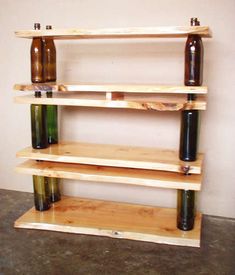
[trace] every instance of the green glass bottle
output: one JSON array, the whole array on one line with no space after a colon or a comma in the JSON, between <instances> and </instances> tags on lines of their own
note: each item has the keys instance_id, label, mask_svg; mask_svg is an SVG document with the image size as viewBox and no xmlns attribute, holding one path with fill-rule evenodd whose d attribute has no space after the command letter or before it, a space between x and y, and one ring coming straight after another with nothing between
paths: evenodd
<instances>
[{"instance_id":1,"label":"green glass bottle","mask_svg":"<svg viewBox=\"0 0 235 275\"><path fill-rule=\"evenodd\" d=\"M44 211L49 209L50 207L50 196L48 183L46 179L46 177L33 175L34 196L35 209L39 211Z\"/></svg>"},{"instance_id":2,"label":"green glass bottle","mask_svg":"<svg viewBox=\"0 0 235 275\"><path fill-rule=\"evenodd\" d=\"M58 142L58 110L57 105L48 105L46 106L47 120L47 124L48 142L50 144L57 144ZM54 95L52 93L51 91L46 93L47 97L50 98Z\"/></svg>"},{"instance_id":3,"label":"green glass bottle","mask_svg":"<svg viewBox=\"0 0 235 275\"><path fill-rule=\"evenodd\" d=\"M181 124L180 139L180 143L179 158L184 161L195 161L197 157L198 129L199 115L199 111L197 110L185 110L181 112Z\"/></svg>"},{"instance_id":4,"label":"green glass bottle","mask_svg":"<svg viewBox=\"0 0 235 275\"><path fill-rule=\"evenodd\" d=\"M47 148L48 146L47 126L46 119L46 105L36 104L32 104L31 107L31 125L32 143L32 147L35 149L40 149ZM35 93L35 97L41 97L41 93L40 91L36 91Z\"/></svg>"},{"instance_id":5,"label":"green glass bottle","mask_svg":"<svg viewBox=\"0 0 235 275\"><path fill-rule=\"evenodd\" d=\"M187 230L192 230L194 226L195 210L195 191L189 190L178 190L177 197L177 226L180 230L189 231Z\"/></svg>"},{"instance_id":6,"label":"green glass bottle","mask_svg":"<svg viewBox=\"0 0 235 275\"><path fill-rule=\"evenodd\" d=\"M49 186L50 200L53 203L59 201L61 198L59 182L60 181L59 178L47 177L48 185Z\"/></svg>"},{"instance_id":7,"label":"green glass bottle","mask_svg":"<svg viewBox=\"0 0 235 275\"><path fill-rule=\"evenodd\" d=\"M30 53L31 57L31 79L32 83L40 83L44 82L43 62L43 42L41 37L33 37L31 47ZM36 30L40 30L40 25L39 23L35 23L34 25L34 29Z\"/></svg>"}]
</instances>

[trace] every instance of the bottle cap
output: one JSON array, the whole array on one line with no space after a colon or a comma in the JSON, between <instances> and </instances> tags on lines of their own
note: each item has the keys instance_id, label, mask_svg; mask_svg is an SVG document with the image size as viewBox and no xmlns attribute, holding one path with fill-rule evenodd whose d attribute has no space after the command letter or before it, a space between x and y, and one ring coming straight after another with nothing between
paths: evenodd
<instances>
[{"instance_id":1,"label":"bottle cap","mask_svg":"<svg viewBox=\"0 0 235 275\"><path fill-rule=\"evenodd\" d=\"M35 97L37 98L41 97L41 91L35 91Z\"/></svg>"},{"instance_id":2,"label":"bottle cap","mask_svg":"<svg viewBox=\"0 0 235 275\"><path fill-rule=\"evenodd\" d=\"M200 20L199 22L198 18L194 17L192 17L190 21L192 27L193 26L199 26L200 24Z\"/></svg>"},{"instance_id":3,"label":"bottle cap","mask_svg":"<svg viewBox=\"0 0 235 275\"><path fill-rule=\"evenodd\" d=\"M47 98L52 98L53 96L53 95L52 91L47 91L46 94Z\"/></svg>"},{"instance_id":4,"label":"bottle cap","mask_svg":"<svg viewBox=\"0 0 235 275\"><path fill-rule=\"evenodd\" d=\"M36 30L40 30L40 23L34 23L34 29Z\"/></svg>"},{"instance_id":5,"label":"bottle cap","mask_svg":"<svg viewBox=\"0 0 235 275\"><path fill-rule=\"evenodd\" d=\"M52 26L50 25L46 25L46 29L49 30L53 29L52 28Z\"/></svg>"}]
</instances>

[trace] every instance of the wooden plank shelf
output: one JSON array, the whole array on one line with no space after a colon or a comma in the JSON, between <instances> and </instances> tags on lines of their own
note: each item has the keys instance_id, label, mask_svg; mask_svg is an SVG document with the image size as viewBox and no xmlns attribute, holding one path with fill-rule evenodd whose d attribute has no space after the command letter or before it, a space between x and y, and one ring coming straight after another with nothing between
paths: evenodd
<instances>
[{"instance_id":1,"label":"wooden plank shelf","mask_svg":"<svg viewBox=\"0 0 235 275\"><path fill-rule=\"evenodd\" d=\"M143 97L125 96L121 94L119 95L116 94L114 95L111 94L110 99L106 95L94 93L91 94L75 92L65 94L63 93L54 93L52 98L47 98L44 94L41 98L37 98L33 95L18 96L14 98L14 103L33 104L42 104L51 105L72 106L89 107L104 108L116 108L129 109L144 110L167 111L196 110L206 110L206 100L201 96L193 101L188 101L186 95L176 97L166 96L155 96L155 98L147 97Z\"/></svg>"},{"instance_id":2,"label":"wooden plank shelf","mask_svg":"<svg viewBox=\"0 0 235 275\"><path fill-rule=\"evenodd\" d=\"M203 94L203 95L207 94L207 90L208 90L206 86L177 86L171 85L171 86L151 84L109 84L75 83L70 84L62 83L41 83L37 84L14 84L14 90L23 91L33 91L38 90L43 91L47 91L52 89L55 92L98 92L104 93L111 92L128 93L157 94L198 94Z\"/></svg>"},{"instance_id":3,"label":"wooden plank shelf","mask_svg":"<svg viewBox=\"0 0 235 275\"><path fill-rule=\"evenodd\" d=\"M167 188L178 189L193 190L197 191L201 190L202 174L193 174L189 176L179 173L160 171L139 169L110 167L91 165L77 164L53 162L44 161L40 162L33 160L27 160L27 161L17 166L15 171L22 173L50 177L80 180L101 182L116 183L141 186Z\"/></svg>"},{"instance_id":4,"label":"wooden plank shelf","mask_svg":"<svg viewBox=\"0 0 235 275\"><path fill-rule=\"evenodd\" d=\"M110 145L75 142L61 142L58 144L54 144L47 148L43 149L33 149L32 147L28 147L18 152L17 157L25 158L29 159L49 161L69 163L87 164L91 165L108 166L127 168L134 168L154 170L160 170L174 172L183 172L186 166L189 168L189 173L194 174L201 174L201 169L203 157L203 154L198 154L198 159L193 162L185 162L178 159L178 151L162 149L139 147L134 147L115 145Z\"/></svg>"},{"instance_id":5,"label":"wooden plank shelf","mask_svg":"<svg viewBox=\"0 0 235 275\"><path fill-rule=\"evenodd\" d=\"M189 231L182 231L176 228L176 210L168 208L161 208L150 206L146 206L122 203L68 197L64 197L62 200L54 204L50 210L42 212L38 211L32 208L17 220L15 222L15 228L37 229L63 232L84 234L110 237L115 238L137 240L149 242L187 246L200 247L201 214L197 213L195 220L195 225L193 230Z\"/></svg>"},{"instance_id":6,"label":"wooden plank shelf","mask_svg":"<svg viewBox=\"0 0 235 275\"><path fill-rule=\"evenodd\" d=\"M164 26L162 27L144 27L122 28L114 28L92 29L82 29L78 28L66 29L39 30L20 30L15 32L15 36L22 38L45 37L50 37L54 39L88 39L123 38L173 38L186 37L190 34L196 34L202 37L212 37L211 31L208 26Z\"/></svg>"}]
</instances>

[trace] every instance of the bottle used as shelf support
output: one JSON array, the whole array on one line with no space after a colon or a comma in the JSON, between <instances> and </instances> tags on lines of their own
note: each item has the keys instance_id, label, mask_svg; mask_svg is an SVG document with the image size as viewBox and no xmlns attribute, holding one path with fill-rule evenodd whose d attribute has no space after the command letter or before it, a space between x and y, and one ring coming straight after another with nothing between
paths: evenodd
<instances>
[{"instance_id":1,"label":"bottle used as shelf support","mask_svg":"<svg viewBox=\"0 0 235 275\"><path fill-rule=\"evenodd\" d=\"M47 124L46 121L46 105L36 104L32 104L31 107L31 129L32 143L32 147L35 149L40 149L47 148L48 146ZM41 92L39 91L35 91L35 97L41 97Z\"/></svg>"},{"instance_id":2,"label":"bottle used as shelf support","mask_svg":"<svg viewBox=\"0 0 235 275\"><path fill-rule=\"evenodd\" d=\"M51 203L57 202L57 201L61 200L60 187L60 179L58 178L51 177L47 177L47 180L49 189L50 199Z\"/></svg>"},{"instance_id":3,"label":"bottle used as shelf support","mask_svg":"<svg viewBox=\"0 0 235 275\"><path fill-rule=\"evenodd\" d=\"M48 183L46 177L42 176L33 175L33 181L34 193L34 197L35 209L39 211L44 211L49 209L50 207L50 195Z\"/></svg>"},{"instance_id":4,"label":"bottle used as shelf support","mask_svg":"<svg viewBox=\"0 0 235 275\"><path fill-rule=\"evenodd\" d=\"M46 116L47 124L48 142L50 144L57 144L58 142L58 109L57 105L46 105ZM47 91L46 94L47 98L52 98L53 96L53 94L52 89L51 91Z\"/></svg>"},{"instance_id":5,"label":"bottle used as shelf support","mask_svg":"<svg viewBox=\"0 0 235 275\"><path fill-rule=\"evenodd\" d=\"M50 37L45 37L43 41L43 63L44 77L44 81L47 82L52 82L56 81L56 48L54 42L54 40ZM47 25L46 28L47 30L51 30L52 28L52 26L51 25Z\"/></svg>"},{"instance_id":6,"label":"bottle used as shelf support","mask_svg":"<svg viewBox=\"0 0 235 275\"><path fill-rule=\"evenodd\" d=\"M44 82L43 63L43 42L41 37L33 37L31 47L31 52L30 50L31 56L31 79L32 83L40 83ZM34 25L34 29L36 30L40 30L40 25L39 23L35 23Z\"/></svg>"},{"instance_id":7,"label":"bottle used as shelf support","mask_svg":"<svg viewBox=\"0 0 235 275\"><path fill-rule=\"evenodd\" d=\"M181 112L181 122L180 139L179 158L184 161L195 161L197 157L198 132L199 116L199 111L197 110L185 110Z\"/></svg>"},{"instance_id":8,"label":"bottle used as shelf support","mask_svg":"<svg viewBox=\"0 0 235 275\"><path fill-rule=\"evenodd\" d=\"M199 110L184 110L181 114L181 125L179 153L179 158L184 161L195 161L197 158L198 130L199 118ZM200 35L190 34L186 42L185 51L185 69L184 84L187 86L201 86L203 79L203 45ZM193 229L194 224L195 212L195 191L191 190L178 190L177 197L177 226L179 229L187 231ZM191 26L199 26L200 24L197 18L191 18ZM196 94L188 94L188 100L192 101L196 99ZM186 174L188 175L189 170Z\"/></svg>"},{"instance_id":9,"label":"bottle used as shelf support","mask_svg":"<svg viewBox=\"0 0 235 275\"><path fill-rule=\"evenodd\" d=\"M202 41L200 35L194 34L190 34L187 39L185 47L185 69L184 84L187 86L200 86L202 85L203 77L203 46ZM197 18L191 18L191 26L199 26L200 24L200 20L199 22ZM196 98L197 97L193 94L189 94L188 96L188 100L192 100Z\"/></svg>"},{"instance_id":10,"label":"bottle used as shelf support","mask_svg":"<svg viewBox=\"0 0 235 275\"><path fill-rule=\"evenodd\" d=\"M177 227L182 230L185 231L192 230L194 226L195 210L195 191L191 190L178 190L177 195Z\"/></svg>"}]
</instances>

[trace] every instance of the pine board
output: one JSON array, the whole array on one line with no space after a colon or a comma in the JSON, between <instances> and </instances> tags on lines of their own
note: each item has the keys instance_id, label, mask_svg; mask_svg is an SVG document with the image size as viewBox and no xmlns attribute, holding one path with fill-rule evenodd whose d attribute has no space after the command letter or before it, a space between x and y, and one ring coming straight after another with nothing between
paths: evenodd
<instances>
[{"instance_id":1,"label":"pine board","mask_svg":"<svg viewBox=\"0 0 235 275\"><path fill-rule=\"evenodd\" d=\"M143 110L166 111L196 110L206 110L206 103L205 99L198 99L194 101L187 101L186 96L183 98L172 99L168 97L154 98L156 99L140 98L106 99L105 95L95 94L89 95L78 93L73 92L68 94L60 93L54 93L52 98L47 98L45 95L40 98L37 98L33 95L18 96L14 98L14 103L29 104L37 104L69 106L89 107L104 108L117 108L128 109Z\"/></svg>"},{"instance_id":2,"label":"pine board","mask_svg":"<svg viewBox=\"0 0 235 275\"><path fill-rule=\"evenodd\" d=\"M140 147L115 145L74 142L67 142L65 141L58 144L54 144L45 149L33 149L32 147L28 147L18 152L17 157L25 158L29 159L49 161L71 163L86 164L104 166L110 166L126 168L134 168L156 170L161 170L173 172L182 172L182 169L186 166L190 166L189 172L193 174L200 174L203 158L203 154L198 154L198 159L193 162L188 162L180 161L178 157L178 151L163 149Z\"/></svg>"},{"instance_id":3,"label":"pine board","mask_svg":"<svg viewBox=\"0 0 235 275\"><path fill-rule=\"evenodd\" d=\"M186 175L179 173L139 169L108 167L92 165L86 165L43 161L42 163L34 160L28 160L20 164L16 167L16 171L22 173L50 177L80 180L100 182L116 183L132 185L151 187L182 189L199 191L201 189L202 175L198 174Z\"/></svg>"},{"instance_id":4,"label":"pine board","mask_svg":"<svg viewBox=\"0 0 235 275\"><path fill-rule=\"evenodd\" d=\"M23 91L33 91L37 90L46 91L50 90L62 92L99 92L103 93L108 92L113 92L134 93L148 93L157 94L161 93L166 94L190 94L188 93L197 94L207 94L207 90L208 90L206 86L180 86L170 85L172 86L167 85L147 84L107 84L85 83L55 83L43 83L33 84L29 83L23 84L14 84L14 90Z\"/></svg>"},{"instance_id":5,"label":"pine board","mask_svg":"<svg viewBox=\"0 0 235 275\"><path fill-rule=\"evenodd\" d=\"M50 210L42 212L36 211L33 207L15 222L15 228L23 228L45 230L84 234L110 237L115 238L137 240L149 242L187 246L200 247L201 215L198 213L195 219L195 226L193 230L189 231L182 231L176 228L176 210L168 208L159 208L155 207L105 201L85 199L69 197L65 197L59 202L55 203Z\"/></svg>"},{"instance_id":6,"label":"pine board","mask_svg":"<svg viewBox=\"0 0 235 275\"><path fill-rule=\"evenodd\" d=\"M78 28L68 29L37 30L20 30L15 32L15 36L22 38L30 38L43 36L44 37L51 37L55 39L90 39L117 38L173 38L186 37L190 34L196 34L202 37L211 37L212 35L210 30L208 26L164 26L162 27L144 27L122 28L114 28L92 29L82 29Z\"/></svg>"}]
</instances>

